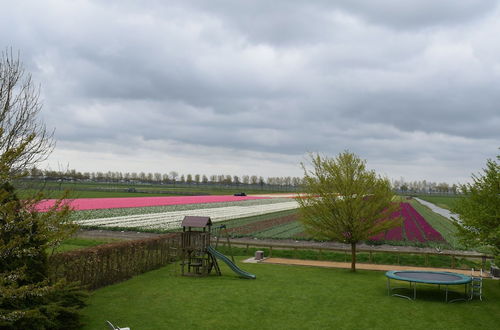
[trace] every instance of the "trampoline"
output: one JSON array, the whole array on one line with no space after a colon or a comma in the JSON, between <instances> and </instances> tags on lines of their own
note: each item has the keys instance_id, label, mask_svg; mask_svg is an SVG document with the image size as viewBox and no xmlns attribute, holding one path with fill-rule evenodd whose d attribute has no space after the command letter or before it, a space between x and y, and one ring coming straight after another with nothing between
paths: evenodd
<instances>
[{"instance_id":1,"label":"trampoline","mask_svg":"<svg viewBox=\"0 0 500 330\"><path fill-rule=\"evenodd\" d=\"M404 271L389 271L385 274L388 280L388 294L390 295L393 290L400 289L402 288L400 287L391 288L391 279L401 281L410 282L410 289L413 289L413 297L395 293L391 295L406 298L412 300L416 300L416 283L435 284L439 286L444 285L446 288L445 301L448 302L448 285L465 285L464 296L467 297L467 291L469 283L471 283L472 277L461 274L449 272L427 271L414 271L406 270ZM453 302L459 300L467 300L464 298L450 300Z\"/></svg>"}]
</instances>

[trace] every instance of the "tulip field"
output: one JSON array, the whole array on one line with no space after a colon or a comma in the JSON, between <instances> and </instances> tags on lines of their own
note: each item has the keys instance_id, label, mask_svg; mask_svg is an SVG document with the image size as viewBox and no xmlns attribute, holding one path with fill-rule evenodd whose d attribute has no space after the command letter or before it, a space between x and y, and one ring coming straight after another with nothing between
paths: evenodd
<instances>
[{"instance_id":1,"label":"tulip field","mask_svg":"<svg viewBox=\"0 0 500 330\"><path fill-rule=\"evenodd\" d=\"M92 198L70 199L65 203L76 211L87 210L126 208L146 207L157 206L176 205L209 203L226 202L231 202L260 199L265 197L236 196L212 195L208 195L206 196L190 196L168 197L138 197L116 198ZM57 200L45 200L38 204L36 208L39 211L43 211L48 209L54 205Z\"/></svg>"},{"instance_id":2,"label":"tulip field","mask_svg":"<svg viewBox=\"0 0 500 330\"><path fill-rule=\"evenodd\" d=\"M373 240L400 241L404 241L404 240L417 242L438 241L445 241L441 234L437 231L412 207L410 203L400 203L401 211L396 213L394 216L401 216L404 221L402 226L394 228L384 233L372 237Z\"/></svg>"},{"instance_id":3,"label":"tulip field","mask_svg":"<svg viewBox=\"0 0 500 330\"><path fill-rule=\"evenodd\" d=\"M244 219L245 221L238 220L226 222L229 232L234 236L247 237L284 239L288 238L297 239L312 239L307 234L299 221L296 214L283 214L283 215L270 218L266 217L259 221L252 221L252 219ZM394 228L370 238L371 241L397 242L406 243L404 242L422 243L433 242L446 243L442 235L436 230L412 207L410 203L401 203L401 210L393 215L395 217L401 216L403 220L402 226Z\"/></svg>"},{"instance_id":4,"label":"tulip field","mask_svg":"<svg viewBox=\"0 0 500 330\"><path fill-rule=\"evenodd\" d=\"M179 229L184 216L209 216L215 222L239 218L248 217L294 209L299 206L293 199L285 198L278 198L274 199L258 197L222 196L190 196L188 197L170 197L134 198L83 199L70 201L70 205L75 211L72 215L73 220L85 228L120 229L143 231L165 231ZM42 210L50 206L50 200L38 207Z\"/></svg>"},{"instance_id":5,"label":"tulip field","mask_svg":"<svg viewBox=\"0 0 500 330\"><path fill-rule=\"evenodd\" d=\"M185 197L152 197L130 198L99 198L77 199L68 201L69 205L75 210L72 215L73 220L85 228L94 228L118 230L149 231L161 232L181 229L180 225L184 216L210 216L213 223L224 223L228 229L229 234L234 237L252 237L260 239L299 239L303 240L312 239L308 236L298 218L296 210L298 206L297 202L287 196L281 196L274 198L267 196L189 196ZM411 203L400 203L402 209L392 216L401 216L404 220L403 225L370 238L370 241L401 243L410 242L418 243L435 242L446 243L442 235L427 222L425 218L414 209ZM47 200L38 205L40 212L53 205L53 201Z\"/></svg>"}]
</instances>

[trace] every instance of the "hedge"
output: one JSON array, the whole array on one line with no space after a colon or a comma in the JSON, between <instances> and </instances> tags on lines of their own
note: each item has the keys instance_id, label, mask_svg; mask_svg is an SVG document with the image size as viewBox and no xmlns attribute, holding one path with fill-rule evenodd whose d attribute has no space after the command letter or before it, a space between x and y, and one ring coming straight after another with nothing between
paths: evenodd
<instances>
[{"instance_id":1,"label":"hedge","mask_svg":"<svg viewBox=\"0 0 500 330\"><path fill-rule=\"evenodd\" d=\"M55 254L50 259L50 274L53 279L65 278L69 281L76 281L91 290L125 280L142 273L161 267L177 260L179 255L179 248L180 236L178 232L141 240L125 241L107 244L84 249Z\"/></svg>"}]
</instances>

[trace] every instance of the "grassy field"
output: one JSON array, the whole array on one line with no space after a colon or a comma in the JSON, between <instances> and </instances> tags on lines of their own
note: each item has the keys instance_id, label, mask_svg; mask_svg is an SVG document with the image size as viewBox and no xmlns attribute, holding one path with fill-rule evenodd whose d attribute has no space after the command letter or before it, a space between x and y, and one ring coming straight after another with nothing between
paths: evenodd
<instances>
[{"instance_id":1,"label":"grassy field","mask_svg":"<svg viewBox=\"0 0 500 330\"><path fill-rule=\"evenodd\" d=\"M152 329L323 329L327 328L348 329L484 329L496 328L500 321L500 282L491 280L484 281L484 300L448 304L444 302L444 293L435 286L418 285L416 302L388 296L386 286L387 281L384 272L362 271L351 273L347 270L293 266L239 263L241 268L258 276L256 280L240 279L222 263L221 268L223 277L212 276L203 278L183 277L179 275L179 265L171 265L136 277L130 280L92 292L88 306L83 310L85 329L105 329L104 321L109 320L122 327L145 330ZM463 292L463 287L458 287L459 293Z\"/></svg>"},{"instance_id":2,"label":"grassy field","mask_svg":"<svg viewBox=\"0 0 500 330\"><path fill-rule=\"evenodd\" d=\"M67 182L48 182L26 181L18 181L15 186L19 189L20 197L29 196L35 191L42 189L52 198L58 198L62 196L65 190L71 191L71 198L87 198L120 197L165 196L194 195L231 195L235 193L244 192L248 194L276 193L283 192L292 192L284 188L274 187L251 185L245 185L233 186L229 185L177 184L138 184L116 183Z\"/></svg>"},{"instance_id":3,"label":"grassy field","mask_svg":"<svg viewBox=\"0 0 500 330\"><path fill-rule=\"evenodd\" d=\"M450 210L454 207L456 203L459 199L459 197L455 196L442 196L422 195L416 196L421 199L432 203L442 208L444 208Z\"/></svg>"},{"instance_id":4,"label":"grassy field","mask_svg":"<svg viewBox=\"0 0 500 330\"><path fill-rule=\"evenodd\" d=\"M99 245L105 244L116 241L117 240L95 240L79 238L72 238L62 242L62 244L54 251L57 252L63 252L80 249L86 248Z\"/></svg>"},{"instance_id":5,"label":"grassy field","mask_svg":"<svg viewBox=\"0 0 500 330\"><path fill-rule=\"evenodd\" d=\"M433 228L437 230L450 245L453 249L462 249L464 248L458 241L456 237L457 230L452 221L434 212L427 207L414 200L409 201L418 213L419 212Z\"/></svg>"}]
</instances>

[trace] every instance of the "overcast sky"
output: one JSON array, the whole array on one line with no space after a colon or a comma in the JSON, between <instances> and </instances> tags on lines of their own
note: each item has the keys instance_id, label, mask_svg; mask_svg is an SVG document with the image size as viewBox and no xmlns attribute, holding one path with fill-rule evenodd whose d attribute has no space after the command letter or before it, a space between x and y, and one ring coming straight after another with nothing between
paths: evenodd
<instances>
[{"instance_id":1,"label":"overcast sky","mask_svg":"<svg viewBox=\"0 0 500 330\"><path fill-rule=\"evenodd\" d=\"M3 46L19 50L26 69L41 86L44 105L42 114L47 127L56 129L57 147L45 166L55 169L70 167L81 171L133 171L214 174L278 176L302 176L300 162L306 161L308 151L333 156L347 149L366 159L369 168L393 179L464 182L484 167L486 160L500 153L500 4L492 0L434 0L240 1L228 0L130 1L126 0L46 1L0 0L0 39Z\"/></svg>"}]
</instances>

